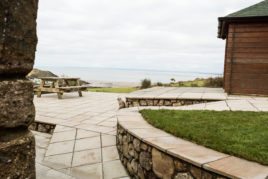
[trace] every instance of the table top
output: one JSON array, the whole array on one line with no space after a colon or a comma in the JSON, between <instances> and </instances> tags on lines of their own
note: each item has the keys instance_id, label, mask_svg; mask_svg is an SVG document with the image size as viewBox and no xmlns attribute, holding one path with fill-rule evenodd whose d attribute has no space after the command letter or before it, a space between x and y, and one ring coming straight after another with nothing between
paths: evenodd
<instances>
[{"instance_id":1,"label":"table top","mask_svg":"<svg viewBox=\"0 0 268 179\"><path fill-rule=\"evenodd\" d=\"M69 77L40 77L41 80L78 80L81 78Z\"/></svg>"}]
</instances>

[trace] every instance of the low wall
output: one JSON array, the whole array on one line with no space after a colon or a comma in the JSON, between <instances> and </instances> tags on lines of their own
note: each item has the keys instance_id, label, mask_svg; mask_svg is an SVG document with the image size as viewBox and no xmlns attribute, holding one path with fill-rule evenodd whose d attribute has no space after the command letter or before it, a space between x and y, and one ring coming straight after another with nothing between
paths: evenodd
<instances>
[{"instance_id":1,"label":"low wall","mask_svg":"<svg viewBox=\"0 0 268 179\"><path fill-rule=\"evenodd\" d=\"M120 158L121 161L129 173L132 178L149 179L160 178L169 179L167 178L182 179L215 179L223 179L228 178L193 165L176 157L170 155L165 152L161 151L150 145L142 141L138 138L132 135L125 129L120 125L118 125L117 132L117 146Z\"/></svg>"},{"instance_id":2,"label":"low wall","mask_svg":"<svg viewBox=\"0 0 268 179\"><path fill-rule=\"evenodd\" d=\"M54 130L56 126L57 125L51 124L40 122L35 121L35 122L30 125L29 128L31 130L45 133L52 134L53 134Z\"/></svg>"},{"instance_id":3,"label":"low wall","mask_svg":"<svg viewBox=\"0 0 268 179\"><path fill-rule=\"evenodd\" d=\"M158 98L160 99L154 98L128 98L127 96L126 101L127 108L128 107L147 106L180 106L197 104L211 102L220 101L218 100L198 99L183 99L165 98Z\"/></svg>"}]
</instances>

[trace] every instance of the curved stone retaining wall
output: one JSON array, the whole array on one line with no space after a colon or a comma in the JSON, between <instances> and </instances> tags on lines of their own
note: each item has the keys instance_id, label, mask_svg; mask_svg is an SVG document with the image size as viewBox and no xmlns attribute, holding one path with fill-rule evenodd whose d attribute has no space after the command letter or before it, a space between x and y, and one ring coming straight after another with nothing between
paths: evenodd
<instances>
[{"instance_id":1,"label":"curved stone retaining wall","mask_svg":"<svg viewBox=\"0 0 268 179\"><path fill-rule=\"evenodd\" d=\"M184 161L159 150L127 132L122 126L118 125L117 138L117 146L119 153L121 161L126 168L129 173L131 177L136 178L145 179L158 178L162 178L169 179L167 178L182 179L213 179L211 178L220 179L228 178L206 170Z\"/></svg>"},{"instance_id":2,"label":"curved stone retaining wall","mask_svg":"<svg viewBox=\"0 0 268 179\"><path fill-rule=\"evenodd\" d=\"M139 112L139 108L127 108L120 110L117 114L118 123L117 132L117 146L120 159L132 178L143 179L159 178L168 179L222 179L226 178L253 179L267 179L268 175L268 167L260 164L222 153L204 147L176 137L152 126L145 121Z\"/></svg>"}]
</instances>

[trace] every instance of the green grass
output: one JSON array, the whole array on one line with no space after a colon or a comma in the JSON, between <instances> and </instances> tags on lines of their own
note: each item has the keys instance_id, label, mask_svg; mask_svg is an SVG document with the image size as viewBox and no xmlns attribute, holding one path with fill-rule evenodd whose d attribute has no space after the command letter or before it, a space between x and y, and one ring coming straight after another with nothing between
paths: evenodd
<instances>
[{"instance_id":1,"label":"green grass","mask_svg":"<svg viewBox=\"0 0 268 179\"><path fill-rule=\"evenodd\" d=\"M142 110L141 113L148 122L156 127L164 130L174 135L218 151L243 158L263 164L268 165L268 112L245 112L239 111L235 112L227 111L186 111L164 110Z\"/></svg>"},{"instance_id":2,"label":"green grass","mask_svg":"<svg viewBox=\"0 0 268 179\"><path fill-rule=\"evenodd\" d=\"M201 79L200 80L184 81L183 81L176 83L172 83L171 86L174 87L204 87L205 85L205 80Z\"/></svg>"},{"instance_id":3,"label":"green grass","mask_svg":"<svg viewBox=\"0 0 268 179\"><path fill-rule=\"evenodd\" d=\"M120 88L89 88L88 91L95 92L101 92L116 93L128 93L138 90L138 88L130 87L124 87Z\"/></svg>"}]
</instances>

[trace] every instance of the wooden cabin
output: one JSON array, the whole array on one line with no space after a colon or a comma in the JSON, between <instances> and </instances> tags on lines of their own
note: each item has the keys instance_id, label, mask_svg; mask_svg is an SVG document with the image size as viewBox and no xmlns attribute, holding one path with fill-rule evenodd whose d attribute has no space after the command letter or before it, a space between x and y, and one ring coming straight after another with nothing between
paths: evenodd
<instances>
[{"instance_id":1,"label":"wooden cabin","mask_svg":"<svg viewBox=\"0 0 268 179\"><path fill-rule=\"evenodd\" d=\"M224 71L224 88L227 93L232 94L262 95L268 95L268 0L266 0L259 3L224 17L219 17L219 26L218 37L226 40L225 60Z\"/></svg>"}]
</instances>

